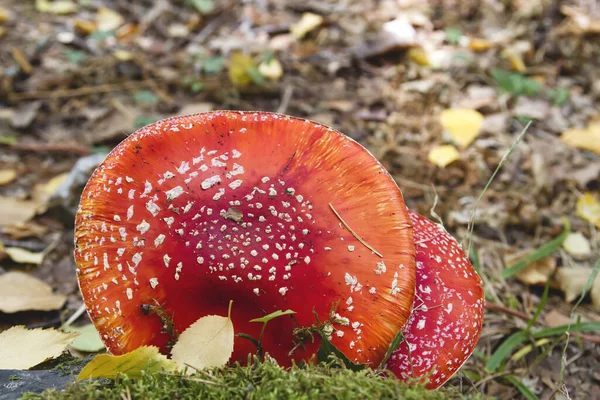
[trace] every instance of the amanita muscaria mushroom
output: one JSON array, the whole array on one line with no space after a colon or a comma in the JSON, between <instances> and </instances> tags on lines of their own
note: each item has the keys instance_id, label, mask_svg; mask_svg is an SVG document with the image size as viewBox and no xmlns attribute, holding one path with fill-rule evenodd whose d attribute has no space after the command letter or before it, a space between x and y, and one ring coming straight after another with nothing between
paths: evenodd
<instances>
[{"instance_id":1,"label":"amanita muscaria mushroom","mask_svg":"<svg viewBox=\"0 0 600 400\"><path fill-rule=\"evenodd\" d=\"M297 313L271 321L263 339L264 350L284 365L295 359L305 359L314 354L320 341L318 336L291 352L300 343L293 330L315 324L314 311L321 321L331 320L331 310L335 310L330 341L352 361L377 366L397 332L406 324L413 302L415 283L415 253L410 220L399 189L384 168L363 147L337 131L311 121L269 113L221 111L167 119L138 130L116 147L96 170L83 192L76 220L75 253L80 288L90 316L111 354L122 354L143 345L157 345L166 353L170 338L157 314L144 312L146 306L159 304L165 315L170 316L179 333L205 315L227 315L229 302L233 301L232 319L235 331L258 337L262 325L248 322L277 310L291 309ZM244 361L257 350L250 341L236 337L232 359Z\"/></svg>"},{"instance_id":2,"label":"amanita muscaria mushroom","mask_svg":"<svg viewBox=\"0 0 600 400\"><path fill-rule=\"evenodd\" d=\"M417 261L417 272L415 304L407 325L403 330L404 341L388 360L387 367L402 380L420 381L426 384L426 388L433 389L442 385L459 369L472 353L477 343L481 332L484 312L484 293L480 279L457 241L438 225L413 212L409 212L413 227Z\"/></svg>"}]
</instances>

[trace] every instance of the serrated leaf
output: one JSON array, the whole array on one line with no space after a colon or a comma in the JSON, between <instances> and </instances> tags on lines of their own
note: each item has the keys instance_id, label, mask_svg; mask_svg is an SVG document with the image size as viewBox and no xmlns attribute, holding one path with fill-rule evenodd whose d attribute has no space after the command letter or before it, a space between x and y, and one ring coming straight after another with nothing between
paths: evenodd
<instances>
[{"instance_id":1,"label":"serrated leaf","mask_svg":"<svg viewBox=\"0 0 600 400\"><path fill-rule=\"evenodd\" d=\"M266 323L272 320L281 316L293 314L295 314L295 311L289 309L285 311L279 310L264 316L260 318L256 318L249 321L251 322Z\"/></svg>"},{"instance_id":2,"label":"serrated leaf","mask_svg":"<svg viewBox=\"0 0 600 400\"><path fill-rule=\"evenodd\" d=\"M435 165L439 167L444 168L461 157L457 149L452 145L442 145L432 148L428 154L428 160Z\"/></svg>"},{"instance_id":3,"label":"serrated leaf","mask_svg":"<svg viewBox=\"0 0 600 400\"><path fill-rule=\"evenodd\" d=\"M6 313L13 313L21 311L34 310L46 311L60 309L64 304L66 300L66 296L59 294L54 294L52 288L44 282L32 276L22 272L16 271L11 271L0 276L0 311Z\"/></svg>"},{"instance_id":4,"label":"serrated leaf","mask_svg":"<svg viewBox=\"0 0 600 400\"><path fill-rule=\"evenodd\" d=\"M99 352L105 348L104 344L101 339L99 334L93 324L88 324L81 327L69 326L63 327L62 330L66 332L74 332L79 333L79 336L71 343L70 347L76 350L86 352Z\"/></svg>"},{"instance_id":5,"label":"serrated leaf","mask_svg":"<svg viewBox=\"0 0 600 400\"><path fill-rule=\"evenodd\" d=\"M200 318L183 332L179 336L178 340L171 350L172 359L182 368L189 365L196 369L200 369L225 365L233 353L234 337L234 330L231 318L213 315Z\"/></svg>"},{"instance_id":6,"label":"serrated leaf","mask_svg":"<svg viewBox=\"0 0 600 400\"><path fill-rule=\"evenodd\" d=\"M14 326L0 334L0 369L28 369L49 359L59 356L72 341L77 337L78 333L66 333L51 329L35 329L29 330L22 326Z\"/></svg>"},{"instance_id":7,"label":"serrated leaf","mask_svg":"<svg viewBox=\"0 0 600 400\"><path fill-rule=\"evenodd\" d=\"M483 121L483 115L476 110L468 109L446 109L441 112L440 119L441 124L444 129L449 135L454 143L461 148L465 148L471 144L476 139L480 132Z\"/></svg>"},{"instance_id":8,"label":"serrated leaf","mask_svg":"<svg viewBox=\"0 0 600 400\"><path fill-rule=\"evenodd\" d=\"M81 380L93 378L116 378L120 372L130 377L140 377L142 371L152 373L162 371L176 371L177 365L174 361L170 360L164 355L159 353L158 348L153 346L144 346L123 355L117 356L106 354L97 355L92 361L85 366L76 379Z\"/></svg>"}]
</instances>

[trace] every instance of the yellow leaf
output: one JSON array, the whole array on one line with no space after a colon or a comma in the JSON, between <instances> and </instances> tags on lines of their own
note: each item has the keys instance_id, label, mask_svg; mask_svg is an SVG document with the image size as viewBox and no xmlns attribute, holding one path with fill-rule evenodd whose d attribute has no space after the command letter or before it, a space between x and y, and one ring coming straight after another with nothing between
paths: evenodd
<instances>
[{"instance_id":1,"label":"yellow leaf","mask_svg":"<svg viewBox=\"0 0 600 400\"><path fill-rule=\"evenodd\" d=\"M197 369L225 365L231 356L233 351L234 339L234 330L231 318L219 316L211 315L199 319L179 335L178 341L173 347L171 352L173 360L182 368L187 364Z\"/></svg>"},{"instance_id":2,"label":"yellow leaf","mask_svg":"<svg viewBox=\"0 0 600 400\"><path fill-rule=\"evenodd\" d=\"M581 218L593 224L597 227L600 227L600 205L594 196L590 193L584 193L584 195L577 200L576 207L576 215Z\"/></svg>"},{"instance_id":3,"label":"yellow leaf","mask_svg":"<svg viewBox=\"0 0 600 400\"><path fill-rule=\"evenodd\" d=\"M258 67L258 71L266 78L273 80L277 80L280 79L283 73L283 69L281 63L277 59L273 58L271 60L260 63Z\"/></svg>"},{"instance_id":4,"label":"yellow leaf","mask_svg":"<svg viewBox=\"0 0 600 400\"><path fill-rule=\"evenodd\" d=\"M431 66L431 61L430 63L429 57L427 53L423 48L418 47L416 48L411 48L408 52L408 56L410 60L421 66Z\"/></svg>"},{"instance_id":5,"label":"yellow leaf","mask_svg":"<svg viewBox=\"0 0 600 400\"><path fill-rule=\"evenodd\" d=\"M319 15L311 13L304 13L299 21L295 24L290 27L290 33L297 39L302 39L306 34L320 26L323 22L323 17Z\"/></svg>"},{"instance_id":6,"label":"yellow leaf","mask_svg":"<svg viewBox=\"0 0 600 400\"><path fill-rule=\"evenodd\" d=\"M96 31L96 23L92 21L80 19L76 19L74 22L74 28L80 33L84 35L88 35Z\"/></svg>"},{"instance_id":7,"label":"yellow leaf","mask_svg":"<svg viewBox=\"0 0 600 400\"><path fill-rule=\"evenodd\" d=\"M442 168L443 168L455 161L459 159L460 156L458 150L452 145L442 145L431 149L428 155L428 160L432 163Z\"/></svg>"},{"instance_id":8,"label":"yellow leaf","mask_svg":"<svg viewBox=\"0 0 600 400\"><path fill-rule=\"evenodd\" d=\"M17 175L16 171L12 169L3 169L1 170L0 171L0 185L5 185L12 182L16 177Z\"/></svg>"},{"instance_id":9,"label":"yellow leaf","mask_svg":"<svg viewBox=\"0 0 600 400\"><path fill-rule=\"evenodd\" d=\"M66 333L50 329L37 329L29 330L21 326L14 326L0 334L0 369L27 369L37 365L49 359L59 356L64 350L78 335L77 333Z\"/></svg>"},{"instance_id":10,"label":"yellow leaf","mask_svg":"<svg viewBox=\"0 0 600 400\"><path fill-rule=\"evenodd\" d=\"M562 245L565 250L573 257L582 258L589 256L591 253L591 247L589 242L587 238L582 234L578 232L571 232L565 239Z\"/></svg>"},{"instance_id":11,"label":"yellow leaf","mask_svg":"<svg viewBox=\"0 0 600 400\"><path fill-rule=\"evenodd\" d=\"M545 284L550 276L551 277L556 268L556 261L554 257L547 257L542 259L529 263L524 269L515 274L515 277L527 285L536 285ZM505 264L511 265L519 259L519 254L521 257L526 254L520 253L510 258L508 256ZM513 260L515 261L508 261Z\"/></svg>"},{"instance_id":12,"label":"yellow leaf","mask_svg":"<svg viewBox=\"0 0 600 400\"><path fill-rule=\"evenodd\" d=\"M491 42L485 39L473 38L471 38L469 42L469 46L471 50L478 52L480 51L484 51L490 48L491 48L492 44Z\"/></svg>"},{"instance_id":13,"label":"yellow leaf","mask_svg":"<svg viewBox=\"0 0 600 400\"><path fill-rule=\"evenodd\" d=\"M465 148L471 144L476 139L479 134L484 118L478 111L469 109L447 109L441 112L440 119L441 125L450 136L455 144L461 148Z\"/></svg>"},{"instance_id":14,"label":"yellow leaf","mask_svg":"<svg viewBox=\"0 0 600 400\"><path fill-rule=\"evenodd\" d=\"M8 247L3 250L14 262L22 264L31 264L40 265L43 261L44 257L46 253L44 252L35 253L30 251L26 249L15 247Z\"/></svg>"},{"instance_id":15,"label":"yellow leaf","mask_svg":"<svg viewBox=\"0 0 600 400\"><path fill-rule=\"evenodd\" d=\"M109 8L105 7L100 7L97 12L96 19L96 24L99 31L111 31L115 30L121 26L125 21L122 15L115 11Z\"/></svg>"},{"instance_id":16,"label":"yellow leaf","mask_svg":"<svg viewBox=\"0 0 600 400\"><path fill-rule=\"evenodd\" d=\"M44 282L32 276L22 272L14 271L0 275L0 311L6 313L11 313L30 310L39 310L44 311L60 309L64 304L66 300L66 296L59 294L54 294L52 288Z\"/></svg>"},{"instance_id":17,"label":"yellow leaf","mask_svg":"<svg viewBox=\"0 0 600 400\"><path fill-rule=\"evenodd\" d=\"M231 82L235 87L242 88L248 86L252 82L252 78L248 73L248 69L254 67L254 62L251 57L242 53L236 52L231 55L229 62L228 75Z\"/></svg>"},{"instance_id":18,"label":"yellow leaf","mask_svg":"<svg viewBox=\"0 0 600 400\"><path fill-rule=\"evenodd\" d=\"M576 128L565 131L560 138L564 143L582 149L591 151L597 154L600 154L600 122L593 122L595 123L590 123L586 129L580 129Z\"/></svg>"},{"instance_id":19,"label":"yellow leaf","mask_svg":"<svg viewBox=\"0 0 600 400\"><path fill-rule=\"evenodd\" d=\"M142 371L150 372L169 371L175 371L177 367L176 363L170 360L164 355L159 353L158 348L153 346L144 346L123 355L117 356L106 354L97 355L92 361L85 366L76 379L81 380L93 378L115 378L120 372L130 377L140 377Z\"/></svg>"},{"instance_id":20,"label":"yellow leaf","mask_svg":"<svg viewBox=\"0 0 600 400\"><path fill-rule=\"evenodd\" d=\"M54 1L42 0L36 0L36 9L41 12L45 13L56 14L69 14L75 12L78 8L77 4L69 0L58 0Z\"/></svg>"}]
</instances>

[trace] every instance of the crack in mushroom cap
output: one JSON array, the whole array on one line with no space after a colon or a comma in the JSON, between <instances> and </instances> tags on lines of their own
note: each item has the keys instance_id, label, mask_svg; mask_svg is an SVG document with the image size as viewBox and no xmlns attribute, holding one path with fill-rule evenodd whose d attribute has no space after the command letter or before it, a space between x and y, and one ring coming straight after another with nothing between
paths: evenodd
<instances>
[{"instance_id":1,"label":"crack in mushroom cap","mask_svg":"<svg viewBox=\"0 0 600 400\"><path fill-rule=\"evenodd\" d=\"M156 315L144 315L141 305L160 303L180 333L203 315L226 315L229 301L233 301L232 318L235 330L259 337L261 325L248 321L278 310L293 309L296 314L271 320L264 337L265 350L284 365L290 362L289 353L297 343L292 330L315 324L314 310L321 321L329 320L331 308L338 304L330 340L356 363L379 363L396 332L403 327L409 315L415 288L415 258L411 226L400 191L388 173L367 150L339 132L315 122L272 113L221 111L165 119L136 131L114 149L93 174L82 195L76 220L75 251L79 284L88 312L110 352L119 355L143 345L157 345L166 353L169 339ZM232 360L247 361L247 354L257 352L251 342L236 337ZM361 244L343 225L330 208L330 203L352 229L383 256L383 259ZM290 358L305 359L316 352L318 338L293 352Z\"/></svg>"},{"instance_id":2,"label":"crack in mushroom cap","mask_svg":"<svg viewBox=\"0 0 600 400\"><path fill-rule=\"evenodd\" d=\"M444 384L466 361L476 347L482 328L484 312L484 293L480 279L458 242L441 227L416 213L409 210L409 215L413 225L417 262L417 273L415 301L411 315L403 333L405 340L388 361L387 366L400 380L421 379L427 389L434 389Z\"/></svg>"}]
</instances>

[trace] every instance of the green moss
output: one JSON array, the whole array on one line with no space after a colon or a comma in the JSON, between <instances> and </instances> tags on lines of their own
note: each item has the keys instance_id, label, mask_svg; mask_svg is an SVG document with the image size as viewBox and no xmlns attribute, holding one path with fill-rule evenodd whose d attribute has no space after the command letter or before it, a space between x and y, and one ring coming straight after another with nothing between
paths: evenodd
<instances>
[{"instance_id":1,"label":"green moss","mask_svg":"<svg viewBox=\"0 0 600 400\"><path fill-rule=\"evenodd\" d=\"M419 386L409 386L393 378L387 378L372 370L352 371L333 363L284 369L269 361L245 367L239 366L218 368L208 371L202 371L190 376L165 374L143 374L142 379L133 379L123 376L114 381L85 381L72 384L63 393L51 390L40 394L25 394L23 399L119 399L125 398L162 399L278 399L399 399L414 400L463 399L467 398L453 389L428 391Z\"/></svg>"}]
</instances>

